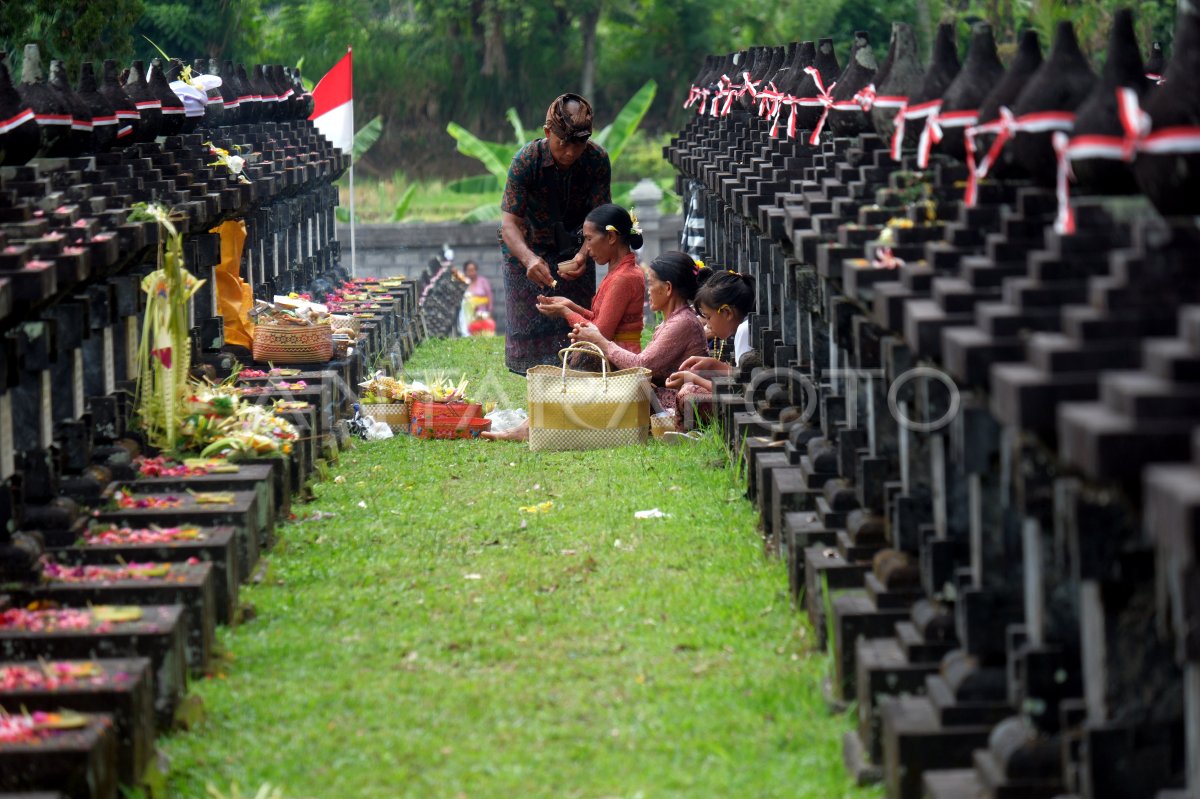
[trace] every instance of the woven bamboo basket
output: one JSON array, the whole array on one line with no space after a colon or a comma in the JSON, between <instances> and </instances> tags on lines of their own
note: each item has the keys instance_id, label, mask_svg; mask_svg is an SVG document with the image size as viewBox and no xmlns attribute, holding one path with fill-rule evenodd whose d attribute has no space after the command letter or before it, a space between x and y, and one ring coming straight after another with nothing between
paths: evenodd
<instances>
[{"instance_id":1,"label":"woven bamboo basket","mask_svg":"<svg viewBox=\"0 0 1200 799\"><path fill-rule=\"evenodd\" d=\"M347 329L352 330L355 335L361 333L362 320L351 315L347 314L336 314L331 316L332 324L331 326L340 329Z\"/></svg>"},{"instance_id":2,"label":"woven bamboo basket","mask_svg":"<svg viewBox=\"0 0 1200 799\"><path fill-rule=\"evenodd\" d=\"M295 325L261 324L255 328L252 350L254 361L280 363L311 363L331 361L333 351L332 328L328 325L303 326Z\"/></svg>"},{"instance_id":3,"label":"woven bamboo basket","mask_svg":"<svg viewBox=\"0 0 1200 799\"><path fill-rule=\"evenodd\" d=\"M409 409L408 405L404 403L362 403L360 407L363 415L385 423L395 432L407 432L410 420Z\"/></svg>"}]
</instances>

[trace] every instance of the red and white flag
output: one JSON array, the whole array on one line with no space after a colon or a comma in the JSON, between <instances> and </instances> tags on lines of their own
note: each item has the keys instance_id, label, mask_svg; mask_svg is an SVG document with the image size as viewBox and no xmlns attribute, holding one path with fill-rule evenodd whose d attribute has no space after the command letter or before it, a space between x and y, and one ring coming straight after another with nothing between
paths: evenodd
<instances>
[{"instance_id":1,"label":"red and white flag","mask_svg":"<svg viewBox=\"0 0 1200 799\"><path fill-rule=\"evenodd\" d=\"M333 145L347 153L351 153L354 138L352 62L351 49L348 48L346 55L317 83L312 92L314 100L314 110L310 118L319 132L327 137Z\"/></svg>"}]
</instances>

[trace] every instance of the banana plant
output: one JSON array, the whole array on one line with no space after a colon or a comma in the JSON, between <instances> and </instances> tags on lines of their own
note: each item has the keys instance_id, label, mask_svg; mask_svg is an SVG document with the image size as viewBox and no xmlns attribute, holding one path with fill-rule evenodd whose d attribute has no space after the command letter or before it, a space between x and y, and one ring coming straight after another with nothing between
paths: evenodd
<instances>
[{"instance_id":1,"label":"banana plant","mask_svg":"<svg viewBox=\"0 0 1200 799\"><path fill-rule=\"evenodd\" d=\"M497 199L474 209L463 218L462 222L479 222L500 218L499 198L503 191L509 164L517 151L531 139L514 108L509 108L506 115L514 130L515 142L503 143L484 141L453 121L448 124L447 131L456 141L458 151L481 162L489 174L464 178L446 184L449 190L459 193L494 193ZM594 136L594 140L608 152L611 164L615 162L649 110L657 90L656 82L650 79L627 102L612 121ZM614 202L625 204L633 183L616 182L610 186Z\"/></svg>"},{"instance_id":2,"label":"banana plant","mask_svg":"<svg viewBox=\"0 0 1200 799\"><path fill-rule=\"evenodd\" d=\"M355 132L352 147L352 156L353 162L358 162L375 143L381 138L384 126L381 114L377 115ZM340 206L335 209L335 217L339 222L348 223L350 219L349 209Z\"/></svg>"}]
</instances>

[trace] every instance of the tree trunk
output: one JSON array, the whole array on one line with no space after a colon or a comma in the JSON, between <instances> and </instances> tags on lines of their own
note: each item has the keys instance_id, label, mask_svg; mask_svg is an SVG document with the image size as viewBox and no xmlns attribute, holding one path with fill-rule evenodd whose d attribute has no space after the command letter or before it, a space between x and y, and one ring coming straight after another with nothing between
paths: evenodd
<instances>
[{"instance_id":1,"label":"tree trunk","mask_svg":"<svg viewBox=\"0 0 1200 799\"><path fill-rule=\"evenodd\" d=\"M596 7L586 10L581 19L581 26L583 42L583 66L580 93L594 103L595 74L596 66L596 34L600 13L600 8Z\"/></svg>"},{"instance_id":2,"label":"tree trunk","mask_svg":"<svg viewBox=\"0 0 1200 799\"><path fill-rule=\"evenodd\" d=\"M497 3L488 3L485 12L485 30L483 64L480 73L485 76L493 76L502 80L508 77L508 68L505 44L502 12Z\"/></svg>"},{"instance_id":3,"label":"tree trunk","mask_svg":"<svg viewBox=\"0 0 1200 799\"><path fill-rule=\"evenodd\" d=\"M918 41L922 44L924 53L930 53L932 50L933 38L933 26L931 18L930 6L928 0L917 0L916 4L917 20L917 29Z\"/></svg>"}]
</instances>

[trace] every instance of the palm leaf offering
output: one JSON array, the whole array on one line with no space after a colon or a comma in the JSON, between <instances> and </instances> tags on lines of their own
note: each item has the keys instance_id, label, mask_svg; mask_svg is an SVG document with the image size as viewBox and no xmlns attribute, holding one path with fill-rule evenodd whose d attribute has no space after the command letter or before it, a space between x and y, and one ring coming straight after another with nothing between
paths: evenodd
<instances>
[{"instance_id":1,"label":"palm leaf offering","mask_svg":"<svg viewBox=\"0 0 1200 799\"><path fill-rule=\"evenodd\" d=\"M188 376L190 366L189 317L189 301L204 282L197 279L184 268L182 234L173 224L177 219L163 205L138 203L129 217L130 221L156 221L161 230L157 269L142 279L141 289L148 295L137 359L142 367L138 372L137 391L139 413L143 427L152 443L164 450L174 449L179 432L180 416L189 387Z\"/></svg>"}]
</instances>

